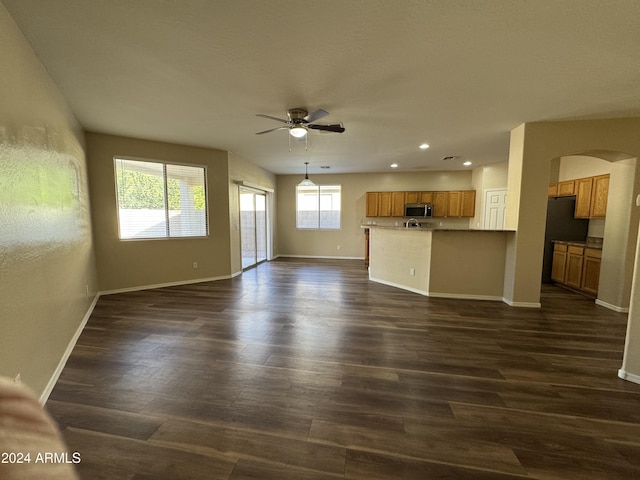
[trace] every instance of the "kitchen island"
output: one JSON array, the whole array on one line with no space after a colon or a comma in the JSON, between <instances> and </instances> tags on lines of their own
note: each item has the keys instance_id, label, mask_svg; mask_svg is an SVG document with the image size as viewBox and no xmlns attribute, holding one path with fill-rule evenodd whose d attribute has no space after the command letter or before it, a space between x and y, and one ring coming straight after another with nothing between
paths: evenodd
<instances>
[{"instance_id":1,"label":"kitchen island","mask_svg":"<svg viewBox=\"0 0 640 480\"><path fill-rule=\"evenodd\" d=\"M369 278L373 281L404 289L427 296L440 297L491 300L503 301L504 277L507 242L509 235L513 235L514 231L478 230L449 230L445 229L368 226L370 242Z\"/></svg>"}]
</instances>

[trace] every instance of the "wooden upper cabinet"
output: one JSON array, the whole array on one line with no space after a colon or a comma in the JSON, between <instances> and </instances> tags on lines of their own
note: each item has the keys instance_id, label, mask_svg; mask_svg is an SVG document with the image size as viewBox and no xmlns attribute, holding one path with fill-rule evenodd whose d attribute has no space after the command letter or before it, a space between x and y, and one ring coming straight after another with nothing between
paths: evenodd
<instances>
[{"instance_id":1,"label":"wooden upper cabinet","mask_svg":"<svg viewBox=\"0 0 640 480\"><path fill-rule=\"evenodd\" d=\"M437 192L433 192L433 202L432 200L433 209L432 213L433 217L443 217L447 216L448 208L448 202L449 192L443 191L439 191Z\"/></svg>"},{"instance_id":2,"label":"wooden upper cabinet","mask_svg":"<svg viewBox=\"0 0 640 480\"><path fill-rule=\"evenodd\" d=\"M424 204L429 204L433 202L433 192L419 192L419 202L417 203ZM406 203L410 203L412 202L408 202Z\"/></svg>"},{"instance_id":3,"label":"wooden upper cabinet","mask_svg":"<svg viewBox=\"0 0 640 480\"><path fill-rule=\"evenodd\" d=\"M433 199L433 192L405 192L405 204L425 204L432 203Z\"/></svg>"},{"instance_id":4,"label":"wooden upper cabinet","mask_svg":"<svg viewBox=\"0 0 640 480\"><path fill-rule=\"evenodd\" d=\"M378 216L378 202L379 196L378 192L366 192L366 217L374 217Z\"/></svg>"},{"instance_id":5,"label":"wooden upper cabinet","mask_svg":"<svg viewBox=\"0 0 640 480\"><path fill-rule=\"evenodd\" d=\"M575 184L576 202L574 216L576 218L589 218L591 207L591 197L593 182L593 177L587 177L589 178L576 179Z\"/></svg>"},{"instance_id":6,"label":"wooden upper cabinet","mask_svg":"<svg viewBox=\"0 0 640 480\"><path fill-rule=\"evenodd\" d=\"M405 196L405 192L392 192L391 207L391 216L396 217L403 217L404 215Z\"/></svg>"},{"instance_id":7,"label":"wooden upper cabinet","mask_svg":"<svg viewBox=\"0 0 640 480\"><path fill-rule=\"evenodd\" d=\"M550 184L548 188L548 196L552 197L565 196L571 196L576 194L575 192L576 180L568 180L566 181L558 182Z\"/></svg>"},{"instance_id":8,"label":"wooden upper cabinet","mask_svg":"<svg viewBox=\"0 0 640 480\"><path fill-rule=\"evenodd\" d=\"M575 195L575 180L567 180L569 181L558 182L557 187L557 196L570 196Z\"/></svg>"},{"instance_id":9,"label":"wooden upper cabinet","mask_svg":"<svg viewBox=\"0 0 640 480\"><path fill-rule=\"evenodd\" d=\"M475 217L475 193L474 189L469 191L462 191L461 208L461 217Z\"/></svg>"},{"instance_id":10,"label":"wooden upper cabinet","mask_svg":"<svg viewBox=\"0 0 640 480\"><path fill-rule=\"evenodd\" d=\"M453 191L447 192L448 194L446 212L447 212L446 217L473 217L475 214L475 191L471 190L467 191Z\"/></svg>"},{"instance_id":11,"label":"wooden upper cabinet","mask_svg":"<svg viewBox=\"0 0 640 480\"><path fill-rule=\"evenodd\" d=\"M391 216L392 212L392 192L379 192L378 209L378 216L383 217L387 217Z\"/></svg>"},{"instance_id":12,"label":"wooden upper cabinet","mask_svg":"<svg viewBox=\"0 0 640 480\"><path fill-rule=\"evenodd\" d=\"M462 203L461 201L462 193L458 191L452 191L448 192L447 217L459 217L461 213L461 209Z\"/></svg>"},{"instance_id":13,"label":"wooden upper cabinet","mask_svg":"<svg viewBox=\"0 0 640 480\"><path fill-rule=\"evenodd\" d=\"M609 174L582 178L555 183L549 185L548 195L554 197L576 195L576 203L574 215L575 218L597 218L606 216L606 211L609 186Z\"/></svg>"},{"instance_id":14,"label":"wooden upper cabinet","mask_svg":"<svg viewBox=\"0 0 640 480\"><path fill-rule=\"evenodd\" d=\"M404 217L404 204L433 204L433 217L473 217L475 213L475 191L471 190L464 191L406 192L366 192L366 217Z\"/></svg>"},{"instance_id":15,"label":"wooden upper cabinet","mask_svg":"<svg viewBox=\"0 0 640 480\"><path fill-rule=\"evenodd\" d=\"M609 188L609 174L593 177L593 182L591 195L590 210L589 216L593 218L596 217L605 217L606 213L607 203Z\"/></svg>"},{"instance_id":16,"label":"wooden upper cabinet","mask_svg":"<svg viewBox=\"0 0 640 480\"><path fill-rule=\"evenodd\" d=\"M410 204L418 204L419 202L420 196L420 192L405 192L405 203Z\"/></svg>"}]
</instances>

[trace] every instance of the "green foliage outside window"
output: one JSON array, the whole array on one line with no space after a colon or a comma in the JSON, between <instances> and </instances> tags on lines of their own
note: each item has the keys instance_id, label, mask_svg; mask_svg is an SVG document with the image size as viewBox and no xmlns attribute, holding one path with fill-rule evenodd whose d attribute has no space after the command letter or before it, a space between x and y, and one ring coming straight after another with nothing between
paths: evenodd
<instances>
[{"instance_id":1,"label":"green foliage outside window","mask_svg":"<svg viewBox=\"0 0 640 480\"><path fill-rule=\"evenodd\" d=\"M164 209L164 189L163 178L160 176L129 170L117 169L117 183L119 187L119 202L120 208L129 209ZM181 206L180 197L180 182L173 178L167 178L167 184L168 204L169 210L180 210ZM205 194L203 186L196 186L189 189L193 196L195 210L205 210Z\"/></svg>"}]
</instances>

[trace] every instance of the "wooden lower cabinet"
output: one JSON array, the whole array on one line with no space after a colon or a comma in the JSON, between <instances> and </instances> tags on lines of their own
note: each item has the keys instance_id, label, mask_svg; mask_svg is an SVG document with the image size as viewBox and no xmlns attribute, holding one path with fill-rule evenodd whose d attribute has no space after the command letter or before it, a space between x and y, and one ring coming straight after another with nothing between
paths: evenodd
<instances>
[{"instance_id":1,"label":"wooden lower cabinet","mask_svg":"<svg viewBox=\"0 0 640 480\"><path fill-rule=\"evenodd\" d=\"M565 278L567 255L567 244L561 244L555 243L554 247L552 265L551 279L555 282L565 284Z\"/></svg>"},{"instance_id":2,"label":"wooden lower cabinet","mask_svg":"<svg viewBox=\"0 0 640 480\"><path fill-rule=\"evenodd\" d=\"M600 268L601 266L601 250L595 249L585 248L583 271L581 285L581 290L585 291L593 295L597 295L598 289Z\"/></svg>"},{"instance_id":3,"label":"wooden lower cabinet","mask_svg":"<svg viewBox=\"0 0 640 480\"><path fill-rule=\"evenodd\" d=\"M581 287L584 256L584 247L569 246L568 249L567 256L565 280L565 284L571 287L578 289Z\"/></svg>"},{"instance_id":4,"label":"wooden lower cabinet","mask_svg":"<svg viewBox=\"0 0 640 480\"><path fill-rule=\"evenodd\" d=\"M551 279L558 284L563 285L580 292L585 293L591 296L597 296L599 279L601 256L601 250L592 248L555 242L554 246Z\"/></svg>"}]
</instances>

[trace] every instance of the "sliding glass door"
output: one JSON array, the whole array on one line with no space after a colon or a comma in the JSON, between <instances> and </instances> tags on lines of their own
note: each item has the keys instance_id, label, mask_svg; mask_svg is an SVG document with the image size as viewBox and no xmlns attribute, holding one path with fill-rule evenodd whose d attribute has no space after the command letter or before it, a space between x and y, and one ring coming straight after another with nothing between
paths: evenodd
<instances>
[{"instance_id":1,"label":"sliding glass door","mask_svg":"<svg viewBox=\"0 0 640 480\"><path fill-rule=\"evenodd\" d=\"M242 188L240 190L240 216L241 238L242 262L242 268L245 269L257 264L267 259L267 228L266 205L266 194Z\"/></svg>"}]
</instances>

